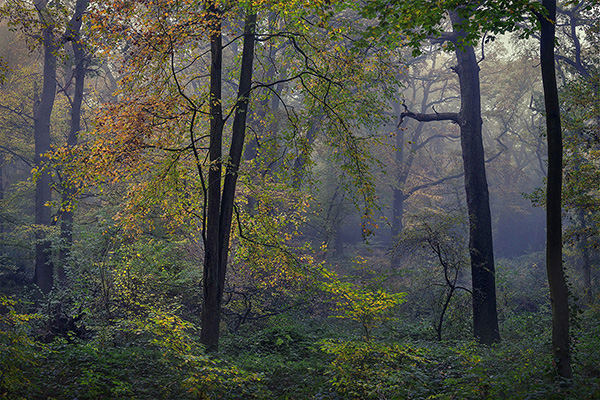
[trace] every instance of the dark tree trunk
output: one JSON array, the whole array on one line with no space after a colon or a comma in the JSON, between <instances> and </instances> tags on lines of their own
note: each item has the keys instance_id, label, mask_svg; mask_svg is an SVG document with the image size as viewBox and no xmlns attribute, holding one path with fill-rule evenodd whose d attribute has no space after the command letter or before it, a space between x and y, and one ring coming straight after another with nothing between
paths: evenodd
<instances>
[{"instance_id":1,"label":"dark tree trunk","mask_svg":"<svg viewBox=\"0 0 600 400\"><path fill-rule=\"evenodd\" d=\"M76 4L75 12L72 19L67 28L65 39L71 41L73 50L75 67L73 72L75 85L71 107L71 115L70 128L67 140L67 147L74 147L77 143L77 138L81 123L81 108L83 97L84 84L86 69L86 57L84 45L80 41L80 32L82 16L88 4L89 0L78 0ZM64 265L68 262L73 238L72 234L73 226L73 208L72 204L74 200L75 189L69 181L68 176L64 176L66 184L63 190L62 199L62 204L64 209L61 213L61 238L62 242L59 253L60 265L58 269L58 277L61 282L65 282Z\"/></svg>"},{"instance_id":2,"label":"dark tree trunk","mask_svg":"<svg viewBox=\"0 0 600 400\"><path fill-rule=\"evenodd\" d=\"M491 217L482 138L482 126L480 92L479 69L473 47L465 46L456 50L457 64L457 73L459 78L461 98L461 107L458 120L460 127L462 153L465 176L465 185L469 223L469 246L471 261L473 301L473 316L474 336L480 343L488 345L500 341L496 303L494 255L493 254ZM454 11L450 16L454 25L460 23L460 18ZM464 32L457 32L459 38Z\"/></svg>"},{"instance_id":3,"label":"dark tree trunk","mask_svg":"<svg viewBox=\"0 0 600 400\"><path fill-rule=\"evenodd\" d=\"M492 240L491 216L483 147L479 71L477 60L472 46L456 46L457 65L456 70L459 80L461 100L460 113L416 114L408 111L401 114L401 118L408 117L421 121L433 121L452 120L459 124L464 171L467 206L469 217L469 249L471 261L474 336L480 343L488 345L500 341L496 302L495 273ZM457 44L466 33L455 29L454 33L446 35ZM461 17L455 12L450 12L450 18L455 27L461 22ZM456 177L443 178L439 182Z\"/></svg>"},{"instance_id":4,"label":"dark tree trunk","mask_svg":"<svg viewBox=\"0 0 600 400\"><path fill-rule=\"evenodd\" d=\"M404 190L408 174L404 173L411 166L405 166L404 153L405 155L404 131L399 124L396 130L395 156L395 160L397 168L393 190L392 211L392 220L391 229L392 241L402 232L403 226L404 202L406 200ZM399 114L399 107L396 107L396 113ZM420 123L418 129L422 129L422 123Z\"/></svg>"},{"instance_id":5,"label":"dark tree trunk","mask_svg":"<svg viewBox=\"0 0 600 400\"><path fill-rule=\"evenodd\" d=\"M583 272L584 284L584 297L585 301L588 305L592 305L593 298L591 280L591 261L589 248L588 231L588 227L585 210L581 207L578 211L578 215L582 236L578 243L579 250L581 251L581 268Z\"/></svg>"},{"instance_id":6,"label":"dark tree trunk","mask_svg":"<svg viewBox=\"0 0 600 400\"><path fill-rule=\"evenodd\" d=\"M562 137L559 102L554 60L556 0L543 0L542 3L548 14L539 17L541 25L540 49L541 72L543 81L548 147L548 165L546 206L547 220L547 237L546 262L552 307L553 325L552 345L556 370L559 376L566 378L571 378L569 320L568 289L566 283L562 262L562 218L561 214L562 166Z\"/></svg>"},{"instance_id":7,"label":"dark tree trunk","mask_svg":"<svg viewBox=\"0 0 600 400\"><path fill-rule=\"evenodd\" d=\"M220 320L221 298L218 278L220 266L219 261L219 219L220 211L222 152L223 121L221 100L222 96L222 40L220 16L214 15L214 22L210 28L212 32L211 39L210 111L211 116L210 125L209 164L207 195L207 203L204 240L203 300L201 342L210 350L216 349L218 345ZM213 6L212 12L218 12Z\"/></svg>"},{"instance_id":8,"label":"dark tree trunk","mask_svg":"<svg viewBox=\"0 0 600 400\"><path fill-rule=\"evenodd\" d=\"M222 162L221 150L223 135L223 123L221 101L222 41L220 20L215 25L211 41L211 85L210 89L211 111L211 126L209 152L210 166L208 178L208 192L206 228L204 239L205 249L204 272L204 302L202 314L202 322L201 341L208 351L216 351L218 347L221 304L225 281L237 174L242 154L245 136L247 114L251 85L254 51L254 35L256 14L249 12L245 22L244 39L238 95L233 125L230 149L222 193L220 184L221 180Z\"/></svg>"},{"instance_id":9,"label":"dark tree trunk","mask_svg":"<svg viewBox=\"0 0 600 400\"><path fill-rule=\"evenodd\" d=\"M269 90L265 96L258 102L254 116L250 116L250 124L255 135L251 136L244 147L243 160L248 161L254 160L258 156L259 144L258 138L262 137L264 141L272 126L276 125L275 121L267 122L267 113L276 111L279 102L275 101L276 97ZM269 63L263 79L266 82L273 82L277 72L274 63ZM250 214L256 213L257 202L256 198L251 194L247 196L247 209ZM276 26L277 16L275 12L269 12L268 19L268 26L269 32L276 31ZM272 60L276 57L276 49L274 45L270 43L269 47L268 58Z\"/></svg>"},{"instance_id":10,"label":"dark tree trunk","mask_svg":"<svg viewBox=\"0 0 600 400\"><path fill-rule=\"evenodd\" d=\"M5 186L4 177L4 163L5 159L4 157L4 153L0 152L0 204L4 198ZM0 242L3 242L5 229L4 224L4 218L0 217L0 230Z\"/></svg>"},{"instance_id":11,"label":"dark tree trunk","mask_svg":"<svg viewBox=\"0 0 600 400\"><path fill-rule=\"evenodd\" d=\"M56 48L54 40L53 25L45 25L42 30L42 35L44 52L43 83L42 94L38 104L34 105L34 118L35 166L42 171L36 181L35 194L35 223L39 226L51 226L51 208L45 205L51 201L51 177L47 171L41 170L43 162L42 156L50 150L50 122L56 91ZM36 236L35 282L43 293L49 293L53 286L53 266L50 259L50 253L51 245L45 233L38 229ZM37 4L41 20L45 20L46 2Z\"/></svg>"}]
</instances>

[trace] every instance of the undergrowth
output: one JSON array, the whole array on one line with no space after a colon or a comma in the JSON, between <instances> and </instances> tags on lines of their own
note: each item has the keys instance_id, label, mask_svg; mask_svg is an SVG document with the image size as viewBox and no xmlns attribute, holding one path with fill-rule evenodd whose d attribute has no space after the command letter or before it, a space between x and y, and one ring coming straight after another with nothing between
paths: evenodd
<instances>
[{"instance_id":1,"label":"undergrowth","mask_svg":"<svg viewBox=\"0 0 600 400\"><path fill-rule=\"evenodd\" d=\"M281 316L224 336L219 354L207 356L197 344L196 331L175 318L157 314L145 324L134 323L112 327L115 331L129 329L128 335L98 335L87 338L57 338L49 344L37 339L31 320L42 316L18 313L15 301L4 298L0 327L0 398L13 399L363 399L600 399L600 319L598 310L590 309L581 315L579 326L573 333L575 378L567 383L554 377L550 352L549 317L541 313L514 315L502 323L503 343L485 348L469 340L434 341L431 330L424 325L398 321L392 323L406 325L404 329L385 327L377 331L371 341L365 341L358 328L355 335L336 320L313 320L297 315Z\"/></svg>"}]
</instances>

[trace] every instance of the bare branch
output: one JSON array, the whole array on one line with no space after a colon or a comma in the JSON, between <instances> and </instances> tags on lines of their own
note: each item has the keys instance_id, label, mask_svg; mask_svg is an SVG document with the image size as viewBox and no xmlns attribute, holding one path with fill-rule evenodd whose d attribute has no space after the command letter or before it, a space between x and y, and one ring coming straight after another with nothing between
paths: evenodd
<instances>
[{"instance_id":1,"label":"bare branch","mask_svg":"<svg viewBox=\"0 0 600 400\"><path fill-rule=\"evenodd\" d=\"M458 123L459 121L459 113L442 113L428 114L416 113L408 111L400 113L400 122L398 125L402 124L403 121L406 117L414 119L421 122L436 121L447 121L449 120Z\"/></svg>"}]
</instances>

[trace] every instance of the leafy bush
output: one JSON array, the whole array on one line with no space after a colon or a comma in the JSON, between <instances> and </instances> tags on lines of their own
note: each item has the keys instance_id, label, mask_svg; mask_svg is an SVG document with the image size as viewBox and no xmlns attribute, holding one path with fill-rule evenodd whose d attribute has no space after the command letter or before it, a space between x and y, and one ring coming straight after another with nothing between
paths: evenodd
<instances>
[{"instance_id":1,"label":"leafy bush","mask_svg":"<svg viewBox=\"0 0 600 400\"><path fill-rule=\"evenodd\" d=\"M324 352L335 356L328 369L329 382L336 391L345 398L352 399L372 399L391 398L400 399L411 398L427 392L427 376L423 372L422 367L430 362L421 350L395 344L356 341L340 342L326 340L321 343L321 348Z\"/></svg>"},{"instance_id":2,"label":"leafy bush","mask_svg":"<svg viewBox=\"0 0 600 400\"><path fill-rule=\"evenodd\" d=\"M5 397L9 393L17 393L22 391L32 385L28 372L38 364L38 352L43 350L43 346L31 339L29 322L38 316L18 313L16 309L17 302L14 300L3 295L0 295L0 396Z\"/></svg>"},{"instance_id":3,"label":"leafy bush","mask_svg":"<svg viewBox=\"0 0 600 400\"><path fill-rule=\"evenodd\" d=\"M211 399L215 398L240 399L261 399L265 393L258 374L247 373L234 366L206 356L194 335L195 327L173 314L146 306L143 313L128 319L121 319L106 327L93 341L59 337L50 344L44 345L34 339L28 322L37 315L18 314L15 310L15 302L2 296L0 305L6 309L0 320L0 398L15 399L80 399Z\"/></svg>"},{"instance_id":4,"label":"leafy bush","mask_svg":"<svg viewBox=\"0 0 600 400\"><path fill-rule=\"evenodd\" d=\"M296 314L284 315L272 316L262 329L257 326L248 326L236 333L225 336L220 347L223 356L243 370L259 375L261 382L268 390L269 395L262 398L269 399L292 399L329 398L326 381L323 375L329 358L319 350L315 343L323 332L323 328L312 325L306 324L301 315Z\"/></svg>"},{"instance_id":5,"label":"leafy bush","mask_svg":"<svg viewBox=\"0 0 600 400\"><path fill-rule=\"evenodd\" d=\"M331 297L335 304L334 311L338 313L338 317L348 319L360 323L363 336L366 341L371 341L373 329L380 325L391 318L391 310L398 305L404 302L405 293L391 293L383 289L381 276L378 280L374 278L368 280L360 279L358 284L342 280L333 272L323 269L323 274L326 279L321 286L323 291Z\"/></svg>"}]
</instances>

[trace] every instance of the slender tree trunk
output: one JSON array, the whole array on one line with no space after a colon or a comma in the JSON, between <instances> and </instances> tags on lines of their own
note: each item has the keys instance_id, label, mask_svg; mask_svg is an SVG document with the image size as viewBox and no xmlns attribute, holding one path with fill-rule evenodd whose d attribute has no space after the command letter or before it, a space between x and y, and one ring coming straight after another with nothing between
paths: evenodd
<instances>
[{"instance_id":1,"label":"slender tree trunk","mask_svg":"<svg viewBox=\"0 0 600 400\"><path fill-rule=\"evenodd\" d=\"M239 84L238 89L238 99L232 129L232 136L227 167L224 181L221 205L220 226L220 255L221 267L219 277L221 296L225 280L234 204L235 191L245 138L247 116L253 69L256 15L250 11L245 20L244 40Z\"/></svg>"},{"instance_id":2,"label":"slender tree trunk","mask_svg":"<svg viewBox=\"0 0 600 400\"><path fill-rule=\"evenodd\" d=\"M5 160L4 153L0 152L0 204L4 198L5 188L4 173L4 164ZM5 228L4 223L4 218L0 217L0 230L0 243L3 243L4 237Z\"/></svg>"},{"instance_id":3,"label":"slender tree trunk","mask_svg":"<svg viewBox=\"0 0 600 400\"><path fill-rule=\"evenodd\" d=\"M396 179L395 186L393 190L393 215L391 232L393 237L399 236L403 229L403 221L405 202L413 194L405 188L408 180L416 151L417 151L417 144L423 132L425 124L421 121L417 126L411 139L413 143L408 151L405 150L405 137L404 130L398 127L396 134L396 155L395 160L398 167L396 175ZM426 108L426 101L428 97L428 90L426 90L424 96L425 96L420 109ZM398 105L396 107L395 114L401 115ZM404 156L408 153L408 156Z\"/></svg>"},{"instance_id":4,"label":"slender tree trunk","mask_svg":"<svg viewBox=\"0 0 600 400\"><path fill-rule=\"evenodd\" d=\"M540 52L541 70L543 83L548 145L548 165L546 206L547 222L547 235L546 264L551 297L553 321L552 338L552 345L556 370L559 376L566 378L572 378L570 355L569 316L568 293L562 262L562 214L561 201L562 179L562 137L559 102L554 61L555 24L556 12L556 0L543 0L542 4L547 11L547 15L539 17L541 25Z\"/></svg>"},{"instance_id":5,"label":"slender tree trunk","mask_svg":"<svg viewBox=\"0 0 600 400\"><path fill-rule=\"evenodd\" d=\"M393 239L402 232L405 201L412 195L406 191L406 183L409 177L415 154L418 149L420 139L424 129L425 124L420 121L411 137L412 144L407 157L406 155L405 130L400 127L402 121L396 126L396 140L395 145L396 155L395 159L397 167L396 178L395 184L393 190L391 234ZM429 105L430 90L433 84L433 80L423 84L423 95L421 100L420 109L425 112ZM398 103L393 103L394 113L399 116L403 115L401 109L402 105ZM398 261L392 259L392 263L396 265Z\"/></svg>"},{"instance_id":6,"label":"slender tree trunk","mask_svg":"<svg viewBox=\"0 0 600 400\"><path fill-rule=\"evenodd\" d=\"M402 232L403 226L404 202L405 198L404 189L408 175L403 172L407 169L404 162L405 145L404 140L404 130L398 125L396 131L395 156L395 160L397 168L393 190L392 211L392 219L391 230L392 240L395 241L395 238ZM399 107L396 106L396 114L399 114ZM422 123L419 123L419 128L422 128ZM394 259L394 264L397 264Z\"/></svg>"},{"instance_id":7,"label":"slender tree trunk","mask_svg":"<svg viewBox=\"0 0 600 400\"><path fill-rule=\"evenodd\" d=\"M221 100L222 96L222 40L220 15L213 15L213 23L211 27L211 65L210 88L210 112L211 116L210 125L209 164L207 195L207 205L205 226L204 248L203 297L201 341L209 350L216 350L218 345L220 320L221 298L218 278L220 266L219 259L219 226L221 183L223 121ZM217 10L213 6L211 12L216 14Z\"/></svg>"},{"instance_id":8,"label":"slender tree trunk","mask_svg":"<svg viewBox=\"0 0 600 400\"><path fill-rule=\"evenodd\" d=\"M440 341L442 340L442 331L445 314L449 306L449 304L452 298L455 288L454 286L450 286L449 290L446 296L439 318L437 326L435 327L437 336L437 340Z\"/></svg>"},{"instance_id":9,"label":"slender tree trunk","mask_svg":"<svg viewBox=\"0 0 600 400\"><path fill-rule=\"evenodd\" d=\"M247 114L251 85L254 50L254 36L256 15L249 11L245 22L244 39L238 95L232 131L232 136L228 161L222 192L221 187L223 123L221 101L222 40L221 35L221 23L218 19L211 38L211 85L210 89L211 111L211 126L209 152L210 166L208 177L208 199L206 220L204 274L204 302L202 316L201 342L206 346L207 351L218 351L220 315L223 291L225 282L236 182L244 144Z\"/></svg>"},{"instance_id":10,"label":"slender tree trunk","mask_svg":"<svg viewBox=\"0 0 600 400\"><path fill-rule=\"evenodd\" d=\"M40 171L43 163L43 155L50 150L50 121L56 93L56 59L53 27L51 21L46 21L42 33L44 51L43 84L42 94L38 104L34 108L34 119L35 164ZM43 293L49 293L53 286L53 266L50 259L50 252L51 246L50 241L46 238L46 234L38 229L36 236L35 282ZM46 171L41 171L36 183L35 192L35 225L49 227L51 223L51 208L45 205L51 201L51 181L50 174ZM42 22L46 17L46 0L37 4Z\"/></svg>"},{"instance_id":11,"label":"slender tree trunk","mask_svg":"<svg viewBox=\"0 0 600 400\"><path fill-rule=\"evenodd\" d=\"M586 304L591 305L593 298L591 280L591 261L589 247L587 230L588 227L585 210L582 208L578 210L578 215L582 236L578 243L579 250L581 251L581 268L583 272L584 284L584 297Z\"/></svg>"},{"instance_id":12,"label":"slender tree trunk","mask_svg":"<svg viewBox=\"0 0 600 400\"><path fill-rule=\"evenodd\" d=\"M77 0L75 12L66 32L66 39L71 41L74 55L74 59L75 65L73 75L74 75L75 85L71 108L71 115L70 128L67 140L67 147L74 147L77 143L77 136L80 129L81 121L81 108L83 97L84 84L86 69L86 60L85 49L83 45L80 41L80 32L82 16L88 4L89 0ZM58 277L61 282L65 281L64 265L68 262L73 239L72 233L73 229L73 205L75 189L71 184L68 176L64 176L66 187L64 187L62 197L62 204L64 209L61 214L61 236L62 242L59 253L60 264L58 270Z\"/></svg>"},{"instance_id":13,"label":"slender tree trunk","mask_svg":"<svg viewBox=\"0 0 600 400\"><path fill-rule=\"evenodd\" d=\"M482 127L479 70L473 47L465 46L456 50L457 66L461 96L461 107L458 120L460 127L462 153L465 175L465 187L469 220L469 248L470 252L473 293L473 316L474 336L480 343L488 345L500 341L496 303L494 256L493 251L491 217L482 138ZM460 18L456 12L451 12L451 19L454 25L460 23ZM457 32L458 37L464 36L464 32Z\"/></svg>"},{"instance_id":14,"label":"slender tree trunk","mask_svg":"<svg viewBox=\"0 0 600 400\"><path fill-rule=\"evenodd\" d=\"M269 90L267 95L258 102L254 116L251 117L250 124L255 135L251 136L244 147L243 160L250 161L254 159L258 156L259 144L259 137L264 140L267 136L271 127L277 123L273 121L268 122L266 116L269 111L274 112L279 104L272 99L276 97ZM265 74L263 78L265 82L271 82L275 80L276 70L274 63L269 63ZM268 27L270 33L276 30L277 13L273 12L269 12L268 19ZM247 196L247 209L250 214L255 213L257 200L252 194ZM276 48L271 43L269 46L268 59L275 59L276 55Z\"/></svg>"}]
</instances>

